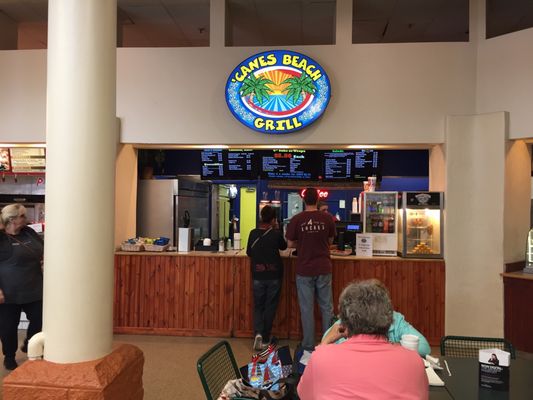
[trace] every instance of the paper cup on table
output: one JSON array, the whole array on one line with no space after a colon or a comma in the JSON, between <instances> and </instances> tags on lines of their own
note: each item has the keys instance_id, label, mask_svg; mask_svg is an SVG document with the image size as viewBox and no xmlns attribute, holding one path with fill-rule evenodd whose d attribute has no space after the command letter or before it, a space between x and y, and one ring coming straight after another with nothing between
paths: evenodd
<instances>
[{"instance_id":1,"label":"paper cup on table","mask_svg":"<svg viewBox=\"0 0 533 400\"><path fill-rule=\"evenodd\" d=\"M419 340L418 336L409 334L404 334L406 335L402 335L400 343L403 347L408 349L411 350L417 351L418 349Z\"/></svg>"}]
</instances>

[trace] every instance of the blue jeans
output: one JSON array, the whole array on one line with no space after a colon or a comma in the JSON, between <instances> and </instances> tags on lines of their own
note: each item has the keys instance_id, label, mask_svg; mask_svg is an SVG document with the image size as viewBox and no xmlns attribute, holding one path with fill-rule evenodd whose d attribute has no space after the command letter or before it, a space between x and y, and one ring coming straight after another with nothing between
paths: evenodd
<instances>
[{"instance_id":1,"label":"blue jeans","mask_svg":"<svg viewBox=\"0 0 533 400\"><path fill-rule=\"evenodd\" d=\"M254 309L254 334L261 334L264 342L266 343L272 338L270 338L272 327L280 297L282 283L281 279L277 279L273 280L254 280L253 283Z\"/></svg>"},{"instance_id":2,"label":"blue jeans","mask_svg":"<svg viewBox=\"0 0 533 400\"><path fill-rule=\"evenodd\" d=\"M316 291L317 297L317 301L321 311L322 321L322 330L323 334L329 328L333 315L332 292L332 274L328 274L311 277L296 275L296 284L301 317L303 336L302 343L302 347L307 350L312 351L315 346L315 331L314 308L314 296Z\"/></svg>"}]
</instances>

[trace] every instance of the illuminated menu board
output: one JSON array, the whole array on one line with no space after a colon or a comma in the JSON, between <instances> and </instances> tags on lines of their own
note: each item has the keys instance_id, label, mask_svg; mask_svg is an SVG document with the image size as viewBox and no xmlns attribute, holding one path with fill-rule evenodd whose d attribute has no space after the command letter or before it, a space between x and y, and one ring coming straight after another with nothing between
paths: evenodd
<instances>
[{"instance_id":1,"label":"illuminated menu board","mask_svg":"<svg viewBox=\"0 0 533 400\"><path fill-rule=\"evenodd\" d=\"M224 175L224 171L223 152L221 149L206 149L201 152L201 179L223 179Z\"/></svg>"},{"instance_id":2,"label":"illuminated menu board","mask_svg":"<svg viewBox=\"0 0 533 400\"><path fill-rule=\"evenodd\" d=\"M318 179L317 164L311 151L295 149L273 149L275 150L261 152L260 163L260 177L267 179L310 180Z\"/></svg>"},{"instance_id":3,"label":"illuminated menu board","mask_svg":"<svg viewBox=\"0 0 533 400\"><path fill-rule=\"evenodd\" d=\"M217 149L206 149L201 152L201 178L205 180L248 180L257 178L257 172L255 156L255 152L250 149L231 149L227 150Z\"/></svg>"},{"instance_id":4,"label":"illuminated menu board","mask_svg":"<svg viewBox=\"0 0 533 400\"><path fill-rule=\"evenodd\" d=\"M355 155L353 151L335 150L326 151L322 154L323 162L323 176L324 180L335 180L340 181L352 179L355 159L354 160Z\"/></svg>"},{"instance_id":5,"label":"illuminated menu board","mask_svg":"<svg viewBox=\"0 0 533 400\"><path fill-rule=\"evenodd\" d=\"M224 161L225 171L224 175L226 179L255 179L257 176L256 169L255 154L253 150L249 149L230 149L224 152Z\"/></svg>"},{"instance_id":6,"label":"illuminated menu board","mask_svg":"<svg viewBox=\"0 0 533 400\"><path fill-rule=\"evenodd\" d=\"M369 176L378 176L378 180L380 175L379 166L379 151L375 150L364 149L355 151L354 174L354 180L365 180Z\"/></svg>"},{"instance_id":7,"label":"illuminated menu board","mask_svg":"<svg viewBox=\"0 0 533 400\"><path fill-rule=\"evenodd\" d=\"M0 171L4 172L8 172L11 171L11 166L9 154L9 149L7 148L0 148Z\"/></svg>"},{"instance_id":8,"label":"illuminated menu board","mask_svg":"<svg viewBox=\"0 0 533 400\"><path fill-rule=\"evenodd\" d=\"M16 148L9 148L11 163L11 171L14 173L45 173L45 148L16 147Z\"/></svg>"}]
</instances>

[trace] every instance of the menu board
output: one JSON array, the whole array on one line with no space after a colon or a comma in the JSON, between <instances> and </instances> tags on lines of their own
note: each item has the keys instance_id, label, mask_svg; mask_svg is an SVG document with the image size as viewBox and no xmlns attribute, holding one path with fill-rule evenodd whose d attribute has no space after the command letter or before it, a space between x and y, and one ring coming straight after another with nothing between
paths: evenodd
<instances>
[{"instance_id":1,"label":"menu board","mask_svg":"<svg viewBox=\"0 0 533 400\"><path fill-rule=\"evenodd\" d=\"M355 155L353 151L335 150L326 151L322 154L323 160L323 176L324 180L344 181L352 179L355 159L354 160Z\"/></svg>"},{"instance_id":2,"label":"menu board","mask_svg":"<svg viewBox=\"0 0 533 400\"><path fill-rule=\"evenodd\" d=\"M257 178L257 171L254 151L250 149L231 149L227 150L217 149L206 149L201 152L201 178L205 180L224 180L228 179L237 180L248 180Z\"/></svg>"},{"instance_id":3,"label":"menu board","mask_svg":"<svg viewBox=\"0 0 533 400\"><path fill-rule=\"evenodd\" d=\"M255 154L254 150L248 149L230 149L224 152L224 164L225 168L224 175L226 179L255 179L257 176L256 170Z\"/></svg>"},{"instance_id":4,"label":"menu board","mask_svg":"<svg viewBox=\"0 0 533 400\"><path fill-rule=\"evenodd\" d=\"M311 151L296 149L273 149L275 150L261 152L260 163L260 177L267 179L309 180L314 180L318 178L317 164L313 156L313 152Z\"/></svg>"},{"instance_id":5,"label":"menu board","mask_svg":"<svg viewBox=\"0 0 533 400\"><path fill-rule=\"evenodd\" d=\"M223 179L224 175L223 150L219 149L206 149L201 152L201 179Z\"/></svg>"},{"instance_id":6,"label":"menu board","mask_svg":"<svg viewBox=\"0 0 533 400\"><path fill-rule=\"evenodd\" d=\"M366 180L370 176L377 176L380 180L379 155L379 151L375 150L366 149L363 149L355 151L354 172L353 176L355 180Z\"/></svg>"},{"instance_id":7,"label":"menu board","mask_svg":"<svg viewBox=\"0 0 533 400\"><path fill-rule=\"evenodd\" d=\"M9 154L9 149L7 148L0 148L0 172L7 172L11 171L11 166Z\"/></svg>"},{"instance_id":8,"label":"menu board","mask_svg":"<svg viewBox=\"0 0 533 400\"><path fill-rule=\"evenodd\" d=\"M23 147L9 148L11 163L11 171L14 173L43 173L45 170L45 148Z\"/></svg>"}]
</instances>

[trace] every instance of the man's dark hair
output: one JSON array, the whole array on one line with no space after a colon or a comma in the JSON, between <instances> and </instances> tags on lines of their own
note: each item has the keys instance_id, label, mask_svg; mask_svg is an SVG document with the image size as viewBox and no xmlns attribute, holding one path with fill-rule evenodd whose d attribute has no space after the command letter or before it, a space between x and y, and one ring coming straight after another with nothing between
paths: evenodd
<instances>
[{"instance_id":1,"label":"man's dark hair","mask_svg":"<svg viewBox=\"0 0 533 400\"><path fill-rule=\"evenodd\" d=\"M318 192L315 188L310 187L306 188L305 193L303 197L306 205L316 205L318 200Z\"/></svg>"},{"instance_id":2,"label":"man's dark hair","mask_svg":"<svg viewBox=\"0 0 533 400\"><path fill-rule=\"evenodd\" d=\"M274 219L276 218L276 212L274 208L268 205L265 205L261 210L260 214L261 216L261 221L264 223L269 223Z\"/></svg>"}]
</instances>

